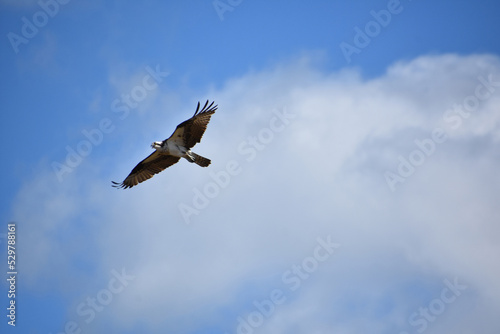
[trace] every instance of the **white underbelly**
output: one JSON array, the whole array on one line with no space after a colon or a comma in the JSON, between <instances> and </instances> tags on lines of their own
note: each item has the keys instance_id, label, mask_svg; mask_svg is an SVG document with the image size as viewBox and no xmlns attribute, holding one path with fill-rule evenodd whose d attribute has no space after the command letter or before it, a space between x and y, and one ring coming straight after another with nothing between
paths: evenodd
<instances>
[{"instance_id":1,"label":"white underbelly","mask_svg":"<svg viewBox=\"0 0 500 334\"><path fill-rule=\"evenodd\" d=\"M183 157L185 156L187 151L189 150L184 147L180 146L179 146L174 143L167 143L168 147L168 153L173 156L179 157Z\"/></svg>"}]
</instances>

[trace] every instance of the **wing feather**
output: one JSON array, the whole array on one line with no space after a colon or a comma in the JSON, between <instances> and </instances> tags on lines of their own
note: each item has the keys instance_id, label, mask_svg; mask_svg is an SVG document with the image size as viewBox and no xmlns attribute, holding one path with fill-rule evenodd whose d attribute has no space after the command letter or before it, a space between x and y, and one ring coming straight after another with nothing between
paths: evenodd
<instances>
[{"instance_id":1,"label":"wing feather","mask_svg":"<svg viewBox=\"0 0 500 334\"><path fill-rule=\"evenodd\" d=\"M197 108L193 116L189 119L183 122L177 126L174 132L167 140L181 141L182 146L191 149L195 145L200 142L203 135L206 130L208 124L212 115L214 114L218 107L216 104L214 107L214 101L209 105L209 100L207 100L203 108L200 111L200 102L198 102Z\"/></svg>"},{"instance_id":2,"label":"wing feather","mask_svg":"<svg viewBox=\"0 0 500 334\"><path fill-rule=\"evenodd\" d=\"M156 150L146 158L136 165L129 175L125 179L122 183L113 182L113 187L126 189L134 186L144 181L149 179L158 173L178 162L180 158L175 156L159 154Z\"/></svg>"}]
</instances>

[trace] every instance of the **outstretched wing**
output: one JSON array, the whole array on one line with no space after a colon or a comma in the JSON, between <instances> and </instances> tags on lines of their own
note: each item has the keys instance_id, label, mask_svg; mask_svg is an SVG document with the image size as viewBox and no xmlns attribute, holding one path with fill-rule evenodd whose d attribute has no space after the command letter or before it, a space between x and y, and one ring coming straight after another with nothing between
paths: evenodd
<instances>
[{"instance_id":1,"label":"outstretched wing","mask_svg":"<svg viewBox=\"0 0 500 334\"><path fill-rule=\"evenodd\" d=\"M179 142L180 145L185 147L189 149L193 147L195 144L200 142L203 135L206 129L211 117L217 109L217 105L213 106L214 102L208 105L209 101L207 100L203 108L200 111L200 103L198 102L197 108L193 116L189 119L183 122L177 126L174 132L167 140L171 140Z\"/></svg>"},{"instance_id":2,"label":"outstretched wing","mask_svg":"<svg viewBox=\"0 0 500 334\"><path fill-rule=\"evenodd\" d=\"M175 156L159 154L156 150L146 158L136 165L129 175L125 179L122 183L113 182L113 187L126 189L134 186L152 177L156 174L160 172L174 164L178 162L180 158Z\"/></svg>"}]
</instances>

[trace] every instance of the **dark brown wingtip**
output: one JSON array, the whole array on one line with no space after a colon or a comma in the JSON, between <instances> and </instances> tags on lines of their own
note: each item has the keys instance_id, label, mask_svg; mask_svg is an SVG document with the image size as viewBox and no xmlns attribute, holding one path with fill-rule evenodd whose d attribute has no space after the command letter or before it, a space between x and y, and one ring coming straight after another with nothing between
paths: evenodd
<instances>
[{"instance_id":1,"label":"dark brown wingtip","mask_svg":"<svg viewBox=\"0 0 500 334\"><path fill-rule=\"evenodd\" d=\"M209 101L208 99L202 109L200 111L200 102L198 102L197 108L193 116L193 117L199 114L206 112L214 112L217 110L218 106L218 105L213 106L215 102L213 101L209 106Z\"/></svg>"},{"instance_id":2,"label":"dark brown wingtip","mask_svg":"<svg viewBox=\"0 0 500 334\"><path fill-rule=\"evenodd\" d=\"M119 189L126 189L131 187L129 186L128 186L123 183L119 183L112 181L111 180L112 184L112 187Z\"/></svg>"},{"instance_id":3,"label":"dark brown wingtip","mask_svg":"<svg viewBox=\"0 0 500 334\"><path fill-rule=\"evenodd\" d=\"M194 116L198 113L200 106L200 102L198 101L197 107L195 112L193 116Z\"/></svg>"},{"instance_id":4,"label":"dark brown wingtip","mask_svg":"<svg viewBox=\"0 0 500 334\"><path fill-rule=\"evenodd\" d=\"M202 112L205 110L209 102L208 98L204 106L201 111Z\"/></svg>"},{"instance_id":5,"label":"dark brown wingtip","mask_svg":"<svg viewBox=\"0 0 500 334\"><path fill-rule=\"evenodd\" d=\"M212 101L212 102L209 106L208 103L209 101L207 100L206 104L200 112L200 113L207 112L215 112L217 110L218 106L218 105L213 106L215 102L216 101Z\"/></svg>"}]
</instances>

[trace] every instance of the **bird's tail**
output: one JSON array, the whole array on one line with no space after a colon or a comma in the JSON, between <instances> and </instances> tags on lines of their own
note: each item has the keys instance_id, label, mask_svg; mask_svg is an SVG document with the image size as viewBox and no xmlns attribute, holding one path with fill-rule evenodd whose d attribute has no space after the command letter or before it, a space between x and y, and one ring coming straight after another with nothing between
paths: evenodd
<instances>
[{"instance_id":1,"label":"bird's tail","mask_svg":"<svg viewBox=\"0 0 500 334\"><path fill-rule=\"evenodd\" d=\"M189 152L191 153L189 154L192 159L191 163L192 161L202 167L206 167L210 165L211 161L211 160L201 156L193 152Z\"/></svg>"}]
</instances>

